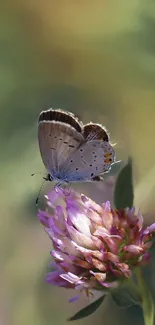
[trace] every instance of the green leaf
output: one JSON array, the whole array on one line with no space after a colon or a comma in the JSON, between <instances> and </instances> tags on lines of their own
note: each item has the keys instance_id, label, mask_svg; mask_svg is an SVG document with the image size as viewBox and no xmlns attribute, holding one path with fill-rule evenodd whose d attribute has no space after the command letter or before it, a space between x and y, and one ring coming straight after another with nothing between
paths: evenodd
<instances>
[{"instance_id":1,"label":"green leaf","mask_svg":"<svg viewBox=\"0 0 155 325\"><path fill-rule=\"evenodd\" d=\"M94 313L100 306L104 300L106 296L107 295L105 295L101 297L94 302L82 309L73 316L72 317L67 320L69 321L78 320L86 317Z\"/></svg>"},{"instance_id":2,"label":"green leaf","mask_svg":"<svg viewBox=\"0 0 155 325\"><path fill-rule=\"evenodd\" d=\"M132 171L132 160L133 159L129 158L127 163L120 172L117 178L115 186L114 195L114 203L116 208L119 209L129 207L130 209L133 205L134 196L133 191Z\"/></svg>"},{"instance_id":3,"label":"green leaf","mask_svg":"<svg viewBox=\"0 0 155 325\"><path fill-rule=\"evenodd\" d=\"M152 296L142 275L140 268L139 268L135 271L137 278L137 282L139 286L141 292L142 300L141 306L143 310L143 314L144 320L145 325L153 325L154 323L154 305Z\"/></svg>"},{"instance_id":4,"label":"green leaf","mask_svg":"<svg viewBox=\"0 0 155 325\"><path fill-rule=\"evenodd\" d=\"M134 305L141 305L142 300L141 297L140 291L138 287L133 281L132 279L128 279L130 280L126 281L121 285L117 288L111 290L111 295L116 304L121 308L126 308L130 307Z\"/></svg>"}]
</instances>

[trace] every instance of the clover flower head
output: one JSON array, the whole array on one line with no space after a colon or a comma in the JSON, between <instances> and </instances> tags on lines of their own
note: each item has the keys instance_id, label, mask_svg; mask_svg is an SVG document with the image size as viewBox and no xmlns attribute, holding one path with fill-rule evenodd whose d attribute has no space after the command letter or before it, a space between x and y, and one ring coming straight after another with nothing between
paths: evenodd
<instances>
[{"instance_id":1,"label":"clover flower head","mask_svg":"<svg viewBox=\"0 0 155 325\"><path fill-rule=\"evenodd\" d=\"M148 251L152 244L152 236L155 230L155 223L145 229L143 226L143 219L140 212L136 213L135 208L118 210L112 208L109 201L99 205L84 195L72 190L63 189L58 189L50 191L46 197L47 201L47 211L38 210L38 216L40 221L44 226L46 231L53 243L53 247L51 254L54 260L53 265L54 270L48 273L46 279L50 283L62 287L88 291L92 289L102 290L118 286L120 280L125 279L130 277L134 268L138 266L143 265L149 260L150 255Z\"/></svg>"}]
</instances>

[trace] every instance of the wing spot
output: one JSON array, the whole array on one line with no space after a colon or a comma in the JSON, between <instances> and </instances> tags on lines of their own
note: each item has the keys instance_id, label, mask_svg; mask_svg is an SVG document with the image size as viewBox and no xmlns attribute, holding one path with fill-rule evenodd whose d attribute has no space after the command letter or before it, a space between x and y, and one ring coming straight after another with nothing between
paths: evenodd
<instances>
[{"instance_id":1,"label":"wing spot","mask_svg":"<svg viewBox=\"0 0 155 325\"><path fill-rule=\"evenodd\" d=\"M68 144L68 142L66 141L62 142L65 144Z\"/></svg>"},{"instance_id":2,"label":"wing spot","mask_svg":"<svg viewBox=\"0 0 155 325\"><path fill-rule=\"evenodd\" d=\"M91 167L92 167L92 164L88 165Z\"/></svg>"},{"instance_id":3,"label":"wing spot","mask_svg":"<svg viewBox=\"0 0 155 325\"><path fill-rule=\"evenodd\" d=\"M98 167L96 167L96 170L98 170Z\"/></svg>"},{"instance_id":4,"label":"wing spot","mask_svg":"<svg viewBox=\"0 0 155 325\"><path fill-rule=\"evenodd\" d=\"M81 152L83 152L83 149L80 149Z\"/></svg>"},{"instance_id":5,"label":"wing spot","mask_svg":"<svg viewBox=\"0 0 155 325\"><path fill-rule=\"evenodd\" d=\"M96 162L96 159L94 159L94 162Z\"/></svg>"},{"instance_id":6,"label":"wing spot","mask_svg":"<svg viewBox=\"0 0 155 325\"><path fill-rule=\"evenodd\" d=\"M69 145L69 147L74 148L76 146L73 145Z\"/></svg>"},{"instance_id":7,"label":"wing spot","mask_svg":"<svg viewBox=\"0 0 155 325\"><path fill-rule=\"evenodd\" d=\"M60 138L58 139L61 141L64 139Z\"/></svg>"},{"instance_id":8,"label":"wing spot","mask_svg":"<svg viewBox=\"0 0 155 325\"><path fill-rule=\"evenodd\" d=\"M111 158L107 158L106 160L105 158L105 163L107 163L107 164L111 162L113 160Z\"/></svg>"},{"instance_id":9,"label":"wing spot","mask_svg":"<svg viewBox=\"0 0 155 325\"><path fill-rule=\"evenodd\" d=\"M94 175L94 173L91 173L91 177L95 176Z\"/></svg>"},{"instance_id":10,"label":"wing spot","mask_svg":"<svg viewBox=\"0 0 155 325\"><path fill-rule=\"evenodd\" d=\"M109 158L111 156L111 152L109 152L104 155L105 158Z\"/></svg>"},{"instance_id":11,"label":"wing spot","mask_svg":"<svg viewBox=\"0 0 155 325\"><path fill-rule=\"evenodd\" d=\"M57 139L57 136L53 137L56 139Z\"/></svg>"},{"instance_id":12,"label":"wing spot","mask_svg":"<svg viewBox=\"0 0 155 325\"><path fill-rule=\"evenodd\" d=\"M79 168L76 168L77 171Z\"/></svg>"},{"instance_id":13,"label":"wing spot","mask_svg":"<svg viewBox=\"0 0 155 325\"><path fill-rule=\"evenodd\" d=\"M73 161L74 160L70 160L71 164Z\"/></svg>"},{"instance_id":14,"label":"wing spot","mask_svg":"<svg viewBox=\"0 0 155 325\"><path fill-rule=\"evenodd\" d=\"M84 164L88 164L83 160L82 160Z\"/></svg>"}]
</instances>

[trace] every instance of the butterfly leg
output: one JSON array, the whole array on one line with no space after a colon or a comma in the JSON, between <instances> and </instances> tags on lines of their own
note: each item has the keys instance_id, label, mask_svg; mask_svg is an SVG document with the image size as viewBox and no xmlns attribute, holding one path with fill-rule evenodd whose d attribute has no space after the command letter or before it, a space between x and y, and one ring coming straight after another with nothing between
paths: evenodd
<instances>
[{"instance_id":1,"label":"butterfly leg","mask_svg":"<svg viewBox=\"0 0 155 325\"><path fill-rule=\"evenodd\" d=\"M44 177L42 178L46 181L52 181L53 179L51 175L49 174L47 174L46 177Z\"/></svg>"},{"instance_id":2,"label":"butterfly leg","mask_svg":"<svg viewBox=\"0 0 155 325\"><path fill-rule=\"evenodd\" d=\"M54 187L55 191L58 193L60 191L62 191L65 196L69 196L70 194L70 188L69 186L69 191L65 185L66 183L68 186L69 183L68 182L62 183L63 182L58 182Z\"/></svg>"}]
</instances>

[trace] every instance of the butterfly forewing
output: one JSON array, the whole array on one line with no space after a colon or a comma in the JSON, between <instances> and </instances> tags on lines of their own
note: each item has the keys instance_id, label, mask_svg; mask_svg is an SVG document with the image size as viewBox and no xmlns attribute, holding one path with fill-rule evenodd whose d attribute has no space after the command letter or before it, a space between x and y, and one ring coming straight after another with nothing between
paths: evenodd
<instances>
[{"instance_id":1,"label":"butterfly forewing","mask_svg":"<svg viewBox=\"0 0 155 325\"><path fill-rule=\"evenodd\" d=\"M72 127L60 122L51 121L49 122L44 121L39 123L38 134L39 143L41 155L44 163L47 169L52 176L59 171L59 167L64 164L70 155L72 155L83 142L84 140L82 134L78 132Z\"/></svg>"},{"instance_id":2,"label":"butterfly forewing","mask_svg":"<svg viewBox=\"0 0 155 325\"><path fill-rule=\"evenodd\" d=\"M86 141L97 140L107 141L107 142L109 141L109 137L106 130L102 125L93 123L89 123L83 126L85 127L83 129L84 139L85 137Z\"/></svg>"}]
</instances>

